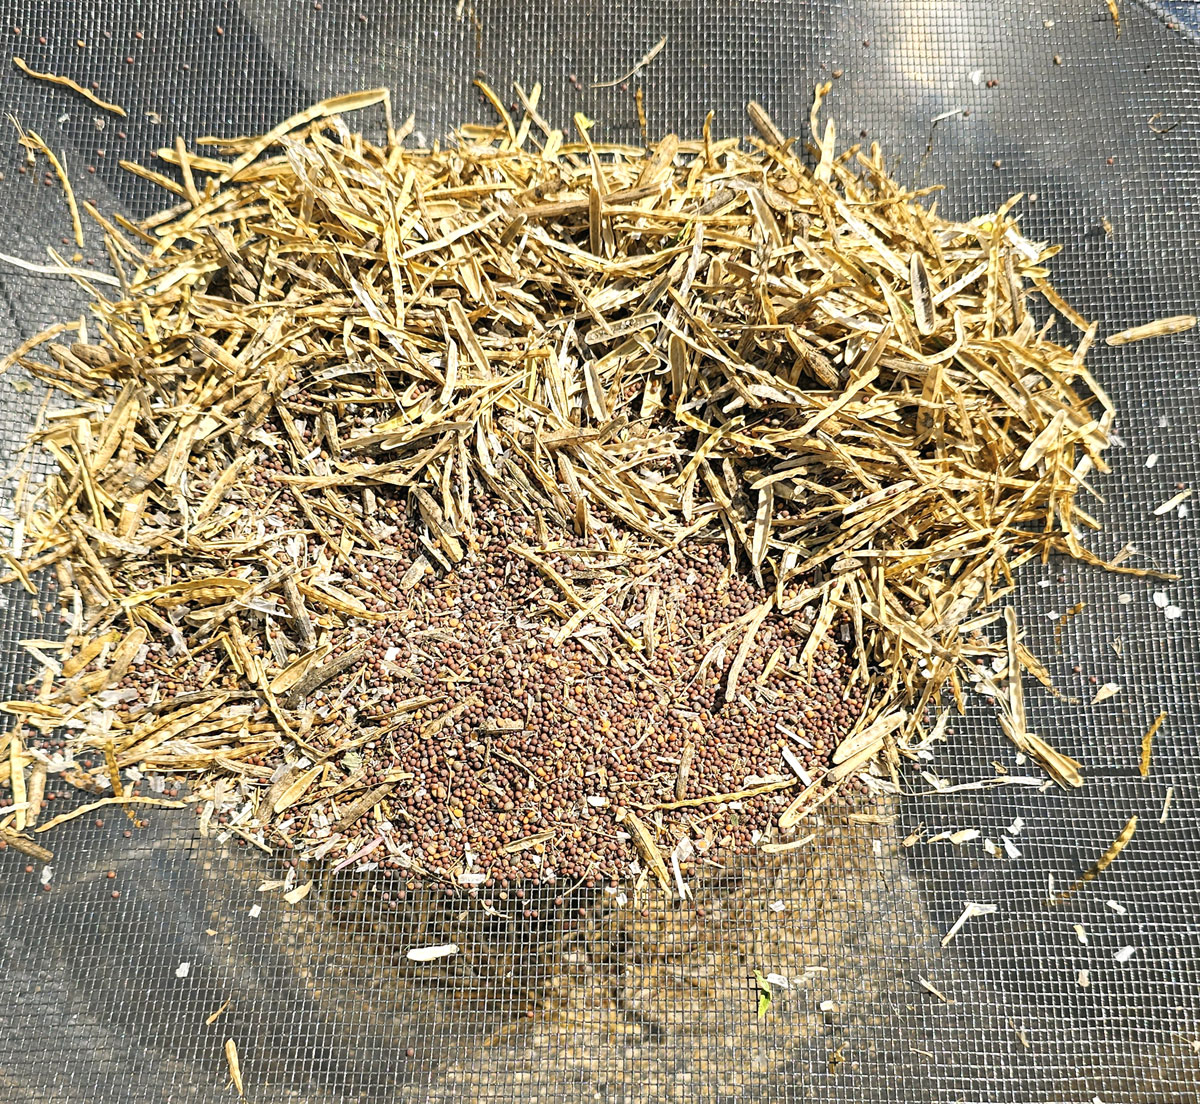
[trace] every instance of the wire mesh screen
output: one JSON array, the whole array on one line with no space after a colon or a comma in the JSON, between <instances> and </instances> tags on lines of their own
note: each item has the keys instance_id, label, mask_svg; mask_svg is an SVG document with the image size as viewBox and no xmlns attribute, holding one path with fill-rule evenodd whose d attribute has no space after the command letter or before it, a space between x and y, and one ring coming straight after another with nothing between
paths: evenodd
<instances>
[{"instance_id":1,"label":"wire mesh screen","mask_svg":"<svg viewBox=\"0 0 1200 1104\"><path fill-rule=\"evenodd\" d=\"M915 771L886 825L823 822L812 845L790 856L744 861L699 887L694 902L667 904L599 890L509 890L486 911L373 870L318 873L315 893L293 906L258 887L283 867L234 838L198 837L191 813L155 813L138 829L117 809L74 821L44 838L56 851L50 870L11 851L0 853L0 1100L34 1102L232 1100L223 1042L235 1039L250 1101L773 1100L1116 1103L1200 1101L1200 878L1200 704L1195 513L1153 510L1200 477L1200 392L1196 335L1093 352L1094 370L1121 410L1112 475L1098 480L1099 554L1135 544L1138 563L1180 573L1169 585L1053 563L1027 570L1017 605L1063 696L1031 695L1032 725L1085 765L1087 784L1078 794L1024 787L941 792ZM489 112L470 82L544 84L542 111L559 126L583 110L604 140L639 140L634 91L643 88L650 135L698 133L710 108L717 135L744 133L746 100L760 99L789 134L804 130L814 81L837 78L828 107L844 136L878 140L910 183L943 183L942 208L964 218L1024 191L1024 233L1066 244L1053 269L1062 292L1106 332L1196 308L1200 211L1200 55L1183 31L1125 0L1118 30L1103 0L1063 3L848 0L666 3L454 0L178 0L174 3L47 1L5 5L0 31L32 68L68 75L129 110L122 119L0 66L3 109L64 153L81 198L143 217L167 199L117 166L122 157L147 163L177 135L258 133L319 97L384 84L427 139ZM20 168L24 154L11 141L0 146L0 242L5 252L36 260L71 233L60 191ZM1028 774L978 700L930 765L946 785L960 787L1005 769ZM0 343L5 349L83 306L67 283L4 268ZM17 642L56 631L49 604L14 587L3 596L3 692L12 697L30 673ZM1064 886L1101 854L1133 814L1142 826L1118 862L1062 907L1046 907L1049 878ZM0 380L5 458L11 460L38 405L13 374ZM462 951L441 964L410 963L406 947L453 940ZM1166 710L1148 778L1137 771L1142 732ZM591 86L623 74L664 34L667 46L641 73L608 89ZM968 902L996 906L942 943ZM756 973L776 975L769 1014L759 1017ZM976 828L974 839L903 845L922 826L924 838ZM1097 686L1112 682L1121 693L1092 706ZM51 784L59 809L78 799Z\"/></svg>"}]
</instances>

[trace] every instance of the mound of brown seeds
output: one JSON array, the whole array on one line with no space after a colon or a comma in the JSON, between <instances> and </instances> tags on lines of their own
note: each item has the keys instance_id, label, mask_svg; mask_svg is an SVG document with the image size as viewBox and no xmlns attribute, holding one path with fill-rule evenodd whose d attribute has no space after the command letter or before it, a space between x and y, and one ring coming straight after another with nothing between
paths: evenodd
<instances>
[{"instance_id":1,"label":"mound of brown seeds","mask_svg":"<svg viewBox=\"0 0 1200 1104\"><path fill-rule=\"evenodd\" d=\"M1056 551L1094 562L1075 531L1095 524L1074 500L1102 459L1115 412L1083 363L1096 332L1047 283L1048 250L1020 236L1010 203L969 223L948 221L888 176L879 149L836 151L833 123L817 123L823 85L813 106L810 162L752 105L758 140L665 139L645 149L595 144L581 115L572 141L538 114L536 89L515 121L486 87L502 122L462 128L446 148L410 149L390 122L383 147L349 130L337 114L388 99L383 91L328 100L257 138L201 141L233 159L163 149L180 178L127 166L178 195L180 204L139 225L95 213L118 274L70 345L61 326L11 357L74 404L41 420L32 437L59 465L45 486L19 488L12 578L53 567L69 630L32 699L5 704L20 724L6 739L18 830L30 824L24 772L34 760L122 796L134 771L191 776L202 813L256 843L479 883L526 876L595 878L645 870L666 884L712 852L784 833L844 784L887 791L897 762L926 737L925 712L948 689L961 705L960 667L985 655L1008 658L1005 731L1063 784L1079 784L1078 766L1025 729L1020 671L1044 675L1016 636L994 646L979 637L1021 562ZM1081 332L1073 349L1049 339L1055 313ZM27 746L66 726L66 755Z\"/></svg>"}]
</instances>

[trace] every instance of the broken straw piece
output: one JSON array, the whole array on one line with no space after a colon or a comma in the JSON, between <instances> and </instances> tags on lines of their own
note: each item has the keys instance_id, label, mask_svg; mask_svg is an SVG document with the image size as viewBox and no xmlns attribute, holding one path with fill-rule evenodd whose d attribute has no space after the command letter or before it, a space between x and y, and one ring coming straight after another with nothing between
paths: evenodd
<instances>
[{"instance_id":1,"label":"broken straw piece","mask_svg":"<svg viewBox=\"0 0 1200 1104\"><path fill-rule=\"evenodd\" d=\"M460 951L457 944L449 943L447 944L411 948L405 953L408 960L418 962L429 962L455 955Z\"/></svg>"},{"instance_id":2,"label":"broken straw piece","mask_svg":"<svg viewBox=\"0 0 1200 1104\"><path fill-rule=\"evenodd\" d=\"M941 941L942 947L947 946L970 919L991 914L997 911L998 905L992 904L971 902L967 901L963 911Z\"/></svg>"}]
</instances>

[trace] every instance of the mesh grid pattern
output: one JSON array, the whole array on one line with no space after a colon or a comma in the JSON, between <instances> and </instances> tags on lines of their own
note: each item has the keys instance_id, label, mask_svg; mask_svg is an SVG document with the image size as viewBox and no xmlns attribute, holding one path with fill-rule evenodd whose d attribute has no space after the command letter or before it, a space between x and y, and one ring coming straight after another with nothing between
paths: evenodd
<instances>
[{"instance_id":1,"label":"mesh grid pattern","mask_svg":"<svg viewBox=\"0 0 1200 1104\"><path fill-rule=\"evenodd\" d=\"M1163 585L1054 563L1028 569L1017 602L1033 644L1072 703L1029 691L1032 724L1086 766L1087 787L1071 796L1024 787L938 795L916 773L891 825L827 826L817 845L782 862L749 861L706 888L688 908L634 910L600 894L497 900L496 914L463 913L455 900L350 871L319 877L315 892L294 908L256 887L281 868L232 841L197 838L190 815L157 813L138 831L115 809L56 830L50 893L20 855L0 852L0 1100L21 1104L233 1100L221 1047L234 1037L252 1102L778 1100L1189 1104L1200 1099L1200 743L1200 597L1196 585L1196 514L1153 516L1153 507L1200 478L1200 336L1093 351L1093 369L1122 411L1112 475L1098 480L1101 555L1135 542L1142 562L1179 572L1182 581ZM1061 291L1106 332L1197 307L1200 233L1200 55L1185 31L1124 0L1119 40L1102 0L1032 3L1027 0L690 0L686 2L448 0L175 0L10 0L0 11L0 31L33 68L68 74L130 110L123 120L0 65L3 108L64 153L79 196L142 217L166 200L116 167L119 156L146 162L176 135L256 133L319 97L384 84L427 138L488 112L469 81L478 73L498 90L543 81L542 112L561 126L582 109L605 140L637 140L633 87L644 87L651 135L697 133L711 107L715 135L745 132L744 101L759 98L790 134L805 128L813 82L842 69L827 109L847 142L861 130L897 159L898 178L945 185L942 208L967 216L1023 191L1026 235L1066 243L1053 271ZM0 144L0 249L34 260L71 229L60 191L18 171L23 152ZM0 344L5 348L82 307L68 284L4 269L0 281ZM989 777L993 760L1026 774L978 701L932 765L951 784ZM0 687L7 697L29 672L15 641L54 631L16 587L1 596ZM1062 888L1101 853L1133 813L1142 823L1133 843L1102 877L1058 909L1044 905L1050 877ZM900 846L911 831L974 828L997 843L1019 817L1018 858L991 859L978 843ZM6 462L38 409L38 397L15 389L0 377ZM403 959L407 946L451 939L464 948L455 959L418 969ZM626 90L589 88L624 71L665 33L668 47ZM1161 709L1168 712L1147 780L1136 773L1140 735ZM791 978L763 1019L756 1017L755 969ZM967 901L998 905L940 946ZM1150 598L1160 586L1185 613L1169 623ZM1089 675L1124 689L1096 707ZM1050 617L1086 601L1059 633ZM919 985L921 976L954 1002L944 1003Z\"/></svg>"}]
</instances>

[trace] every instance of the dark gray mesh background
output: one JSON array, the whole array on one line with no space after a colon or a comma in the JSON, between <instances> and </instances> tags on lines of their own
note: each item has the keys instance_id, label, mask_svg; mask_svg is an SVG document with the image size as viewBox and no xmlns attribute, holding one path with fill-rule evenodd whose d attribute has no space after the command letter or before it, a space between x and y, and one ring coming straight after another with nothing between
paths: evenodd
<instances>
[{"instance_id":1,"label":"dark gray mesh background","mask_svg":"<svg viewBox=\"0 0 1200 1104\"><path fill-rule=\"evenodd\" d=\"M1200 750L1195 513L1153 517L1152 508L1200 477L1200 335L1094 353L1094 369L1122 409L1113 475L1100 481L1101 554L1135 541L1145 562L1182 573L1166 590L1184 616L1168 622L1150 598L1159 585L1058 564L1028 570L1020 608L1039 652L1078 707L1030 691L1033 724L1086 765L1088 786L1072 796L1019 788L931 797L917 775L893 826L838 829L789 863L732 870L688 908L635 911L608 898L501 902L498 916L467 915L430 890L396 901L396 883L346 870L293 909L257 886L279 867L231 841L197 838L191 814L154 813L138 832L115 810L42 837L57 852L48 894L22 856L0 852L0 1102L230 1101L222 1043L236 1038L251 1102L777 1100L1186 1104L1200 1099ZM665 32L668 47L641 77L652 133L697 133L710 106L718 135L745 132L744 100L758 97L791 134L805 128L813 81L844 70L827 105L847 141L861 129L897 158L900 178L946 184L944 208L966 216L1024 190L1026 233L1067 243L1054 271L1062 291L1108 331L1197 307L1200 234L1200 54L1177 20L1192 4L1161 4L1162 16L1124 0L1119 40L1102 1L911 0L511 3L441 0L243 0L48 0L0 6L0 32L33 67L69 74L130 109L123 121L0 64L0 107L64 152L79 195L141 217L165 200L116 168L120 156L146 161L176 135L255 133L321 96L385 83L431 139L458 121L489 117L469 81L479 71L502 95L512 81L545 83L542 111L562 126L578 108L601 121L604 138L637 139L632 90L587 88L624 71ZM22 152L0 143L0 250L37 260L70 229L60 191L17 172ZM0 344L5 348L80 306L68 284L1 269ZM933 764L952 783L990 776L994 759L1023 774L983 708L974 711ZM2 693L29 674L14 641L51 632L16 588L3 596ZM1100 879L1057 910L1042 904L1050 875L1061 888L1104 849L1132 813L1142 820L1133 844ZM1019 858L991 859L977 842L899 848L909 831L976 828L995 841L1020 816ZM5 463L37 405L0 376ZM407 946L456 938L464 953L436 967L405 963ZM762 1021L755 1016L754 969L794 979ZM1140 734L1161 709L1169 712L1147 781L1136 774ZM943 950L939 941L968 900L998 905ZM1089 674L1125 687L1118 697L1091 708ZM1050 615L1087 601L1056 642ZM932 117L958 107L971 112L938 124L923 168ZM918 985L920 974L956 1001L944 1005ZM1175 788L1168 820L1158 823L1167 787Z\"/></svg>"}]
</instances>

